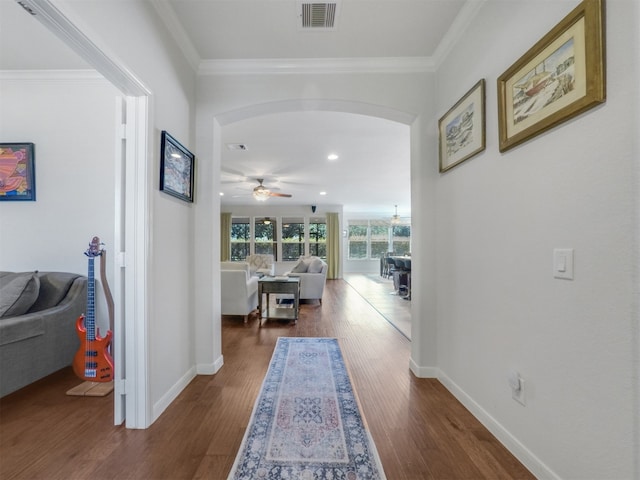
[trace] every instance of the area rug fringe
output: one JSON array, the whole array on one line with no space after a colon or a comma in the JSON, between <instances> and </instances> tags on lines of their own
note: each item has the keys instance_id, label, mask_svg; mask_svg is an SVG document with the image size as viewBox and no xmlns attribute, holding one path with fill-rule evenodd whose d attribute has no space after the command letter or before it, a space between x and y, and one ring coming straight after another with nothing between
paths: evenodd
<instances>
[{"instance_id":1,"label":"area rug fringe","mask_svg":"<svg viewBox=\"0 0 640 480\"><path fill-rule=\"evenodd\" d=\"M386 479L375 445L362 415L337 339L324 338L279 337L239 450L228 478L230 480L279 479L298 480L382 480Z\"/></svg>"}]
</instances>

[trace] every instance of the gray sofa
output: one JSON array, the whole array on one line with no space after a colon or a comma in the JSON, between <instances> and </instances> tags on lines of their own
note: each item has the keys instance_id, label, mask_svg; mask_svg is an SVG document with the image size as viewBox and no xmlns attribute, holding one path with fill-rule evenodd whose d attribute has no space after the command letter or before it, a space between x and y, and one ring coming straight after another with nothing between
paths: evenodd
<instances>
[{"instance_id":1,"label":"gray sofa","mask_svg":"<svg viewBox=\"0 0 640 480\"><path fill-rule=\"evenodd\" d=\"M300 300L305 300L318 299L321 304L327 275L328 267L326 262L320 258L315 256L301 256L296 264L291 271L286 273L289 277L300 277Z\"/></svg>"},{"instance_id":2,"label":"gray sofa","mask_svg":"<svg viewBox=\"0 0 640 480\"><path fill-rule=\"evenodd\" d=\"M71 364L76 351L79 347L79 340L75 328L76 319L86 310L87 277L78 274L59 272L0 272L0 398Z\"/></svg>"}]
</instances>

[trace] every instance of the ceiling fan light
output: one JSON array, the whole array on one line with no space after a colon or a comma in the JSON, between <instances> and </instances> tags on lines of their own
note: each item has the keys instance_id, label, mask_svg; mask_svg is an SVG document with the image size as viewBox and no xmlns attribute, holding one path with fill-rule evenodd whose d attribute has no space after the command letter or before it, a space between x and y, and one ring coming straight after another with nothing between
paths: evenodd
<instances>
[{"instance_id":1,"label":"ceiling fan light","mask_svg":"<svg viewBox=\"0 0 640 480\"><path fill-rule=\"evenodd\" d=\"M256 200L261 201L266 201L269 197L271 193L267 188L263 187L259 186L261 187L256 187L253 191L253 195Z\"/></svg>"},{"instance_id":2,"label":"ceiling fan light","mask_svg":"<svg viewBox=\"0 0 640 480\"><path fill-rule=\"evenodd\" d=\"M400 217L397 212L397 205L395 205L395 213L391 218L391 224L393 225L397 225L401 223L401 221Z\"/></svg>"}]
</instances>

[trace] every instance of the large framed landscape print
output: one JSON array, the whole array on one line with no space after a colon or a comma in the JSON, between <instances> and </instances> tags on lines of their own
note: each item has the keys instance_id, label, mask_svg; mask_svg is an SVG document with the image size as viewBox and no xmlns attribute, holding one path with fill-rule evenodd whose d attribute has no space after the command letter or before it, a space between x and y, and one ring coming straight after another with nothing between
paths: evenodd
<instances>
[{"instance_id":1,"label":"large framed landscape print","mask_svg":"<svg viewBox=\"0 0 640 480\"><path fill-rule=\"evenodd\" d=\"M485 149L485 80L481 78L439 121L439 168L440 174L462 163Z\"/></svg>"},{"instance_id":2,"label":"large framed landscape print","mask_svg":"<svg viewBox=\"0 0 640 480\"><path fill-rule=\"evenodd\" d=\"M584 0L548 33L498 78L499 150L502 152L522 143L571 118L605 101L606 96L605 77L605 43L603 22L604 14L604 0Z\"/></svg>"}]
</instances>

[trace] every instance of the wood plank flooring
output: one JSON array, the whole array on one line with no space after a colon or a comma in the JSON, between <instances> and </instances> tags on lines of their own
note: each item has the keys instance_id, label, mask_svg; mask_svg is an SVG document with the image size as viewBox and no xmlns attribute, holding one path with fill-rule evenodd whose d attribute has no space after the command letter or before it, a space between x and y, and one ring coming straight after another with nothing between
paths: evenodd
<instances>
[{"instance_id":1,"label":"wood plank flooring","mask_svg":"<svg viewBox=\"0 0 640 480\"><path fill-rule=\"evenodd\" d=\"M374 309L397 328L407 339L411 340L411 302L395 293L394 288L393 279L381 277L379 274L366 273L348 273L343 276L344 280L372 305Z\"/></svg>"},{"instance_id":2,"label":"wood plank flooring","mask_svg":"<svg viewBox=\"0 0 640 480\"><path fill-rule=\"evenodd\" d=\"M79 383L69 367L0 400L0 479L168 479L226 479L235 458L278 336L338 337L365 417L389 480L446 479L528 479L534 478L437 380L416 378L408 371L410 343L352 288L341 280L327 281L322 305L315 303L302 305L300 318L296 325L271 320L261 328L253 317L246 326L240 317L222 317L224 367L214 376L198 376L148 430L130 430L112 425L112 397L69 397L64 392Z\"/></svg>"}]
</instances>

